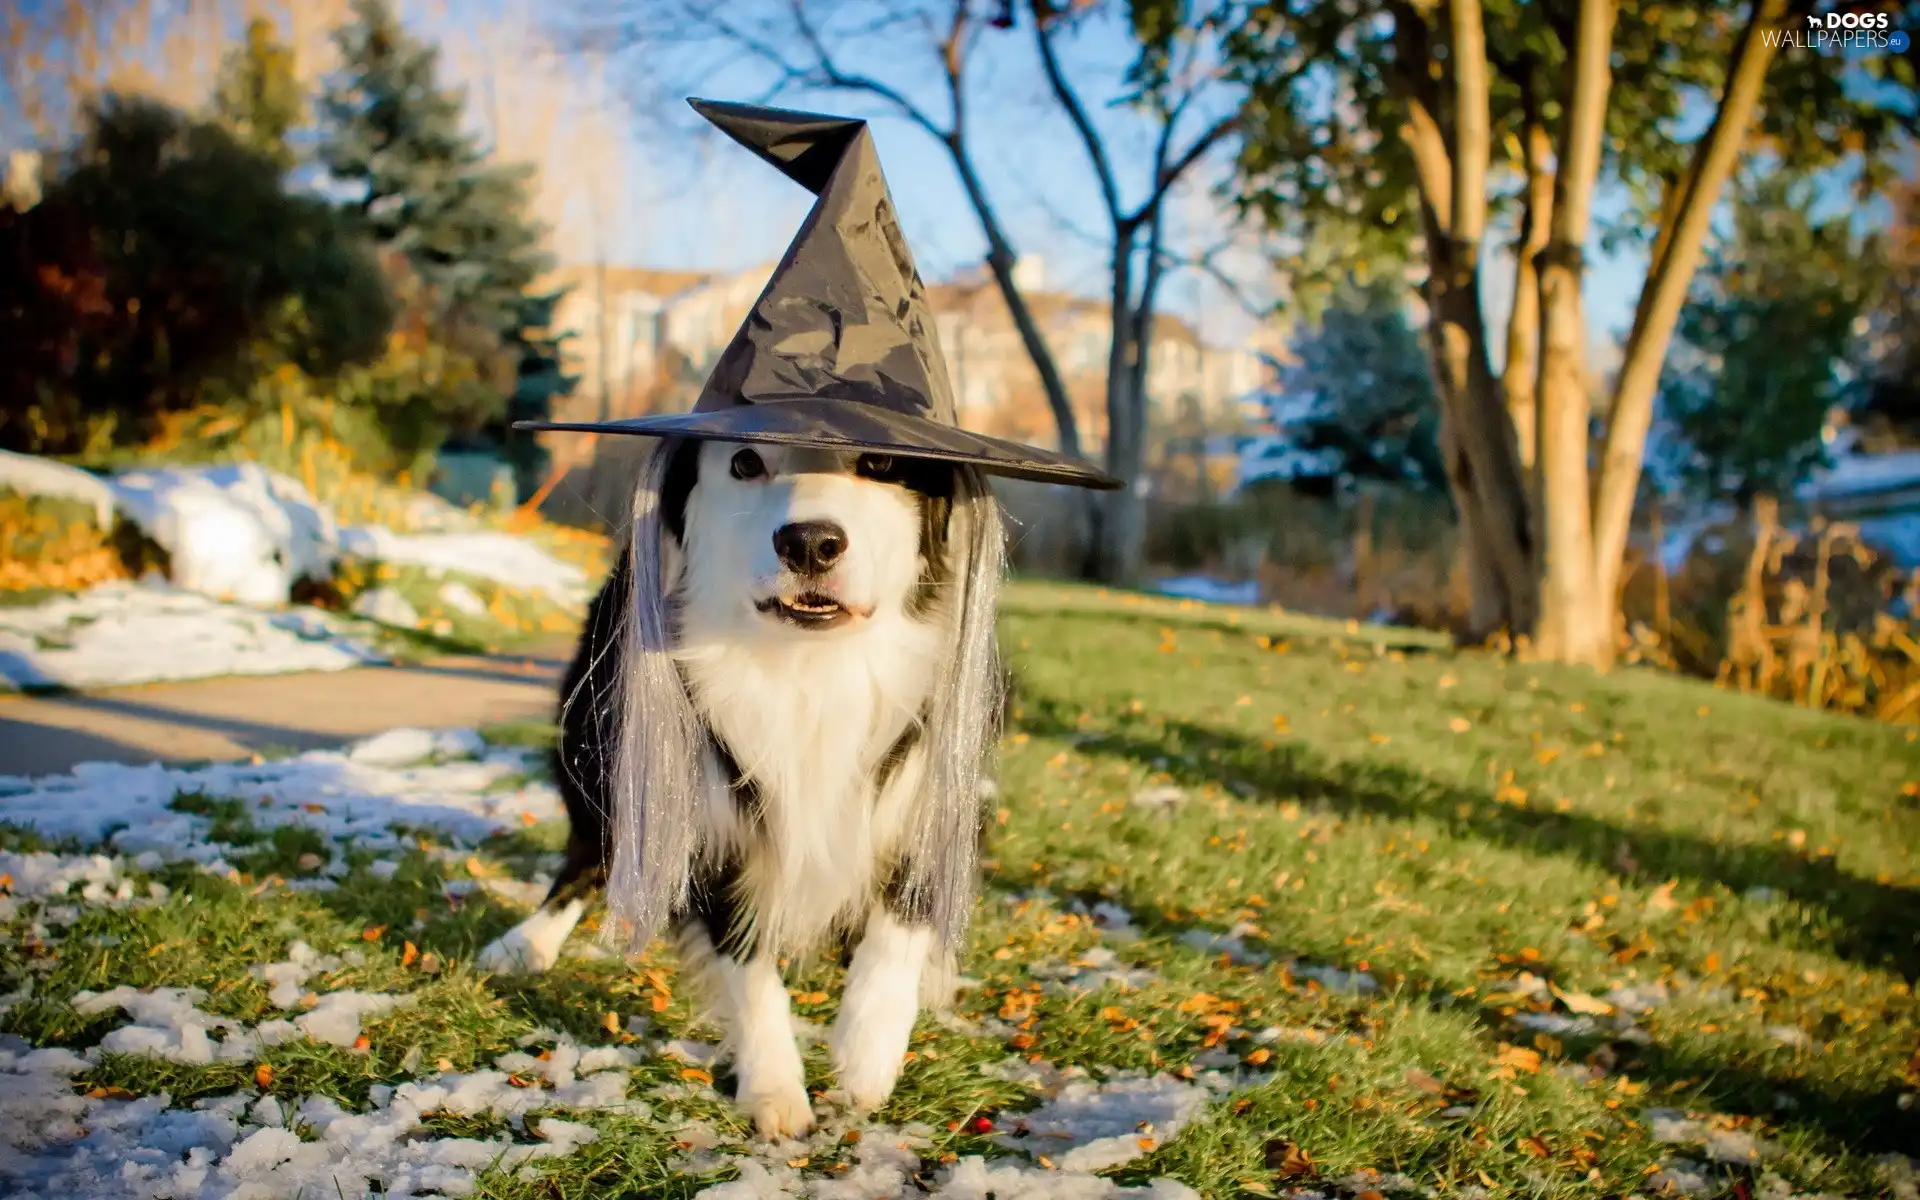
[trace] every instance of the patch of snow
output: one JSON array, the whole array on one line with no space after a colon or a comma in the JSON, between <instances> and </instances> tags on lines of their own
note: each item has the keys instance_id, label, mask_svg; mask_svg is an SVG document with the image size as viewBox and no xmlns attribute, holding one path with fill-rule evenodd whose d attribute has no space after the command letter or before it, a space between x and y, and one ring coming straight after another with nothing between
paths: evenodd
<instances>
[{"instance_id":1,"label":"patch of snow","mask_svg":"<svg viewBox=\"0 0 1920 1200\"><path fill-rule=\"evenodd\" d=\"M505 1070L442 1075L393 1087L375 1087L369 1111L355 1114L320 1096L291 1105L248 1091L201 1101L191 1109L172 1108L165 1094L126 1101L76 1094L69 1078L91 1066L88 1059L64 1049L23 1051L0 1047L0 1181L9 1195L25 1198L194 1196L224 1200L303 1195L406 1197L467 1194L478 1173L491 1167L511 1169L564 1156L598 1139L599 1131L579 1122L529 1115L553 1106L644 1113L646 1107L624 1098L626 1070L639 1056L623 1048L600 1048L585 1053L563 1038L549 1059L522 1064L513 1055L503 1057L532 1087L514 1086ZM421 1118L435 1111L519 1117L540 1142L430 1137ZM184 1020L177 989L160 989L133 1003L151 1019Z\"/></svg>"},{"instance_id":2,"label":"patch of snow","mask_svg":"<svg viewBox=\"0 0 1920 1200\"><path fill-rule=\"evenodd\" d=\"M1226 954L1236 963L1259 965L1270 961L1271 955L1247 946L1240 935L1234 933L1222 934L1200 928L1192 928L1183 932L1179 939L1181 943L1210 954Z\"/></svg>"},{"instance_id":3,"label":"patch of snow","mask_svg":"<svg viewBox=\"0 0 1920 1200\"><path fill-rule=\"evenodd\" d=\"M1884 554L1900 567L1911 569L1920 565L1920 515L1911 512L1864 517L1849 521L1858 529L1860 538L1871 547Z\"/></svg>"},{"instance_id":4,"label":"patch of snow","mask_svg":"<svg viewBox=\"0 0 1920 1200\"><path fill-rule=\"evenodd\" d=\"M343 961L337 956L320 954L304 941L296 941L288 949L288 961L254 966L248 974L269 984L269 1001L279 1009L291 1009L299 1007L305 994L304 986L309 978L316 974L328 973L340 969Z\"/></svg>"},{"instance_id":5,"label":"patch of snow","mask_svg":"<svg viewBox=\"0 0 1920 1200\"><path fill-rule=\"evenodd\" d=\"M1643 985L1613 988L1602 999L1624 1012L1636 1014L1648 1012L1666 1003L1670 995L1666 985L1657 982Z\"/></svg>"},{"instance_id":6,"label":"patch of snow","mask_svg":"<svg viewBox=\"0 0 1920 1200\"><path fill-rule=\"evenodd\" d=\"M1556 1036L1584 1036L1593 1034L1598 1027L1594 1019L1586 1016L1571 1017L1555 1013L1540 1013L1522 1012L1512 1017L1516 1024L1528 1029L1547 1033Z\"/></svg>"},{"instance_id":7,"label":"patch of snow","mask_svg":"<svg viewBox=\"0 0 1920 1200\"><path fill-rule=\"evenodd\" d=\"M1000 1136L1001 1143L1034 1155L1045 1154L1062 1170L1089 1172L1105 1170L1138 1158L1198 1117L1212 1098L1206 1089L1165 1075L1147 1077L1124 1071L1102 1084L1080 1079L1067 1082L1039 1109L1010 1118L1015 1132Z\"/></svg>"},{"instance_id":8,"label":"patch of snow","mask_svg":"<svg viewBox=\"0 0 1920 1200\"><path fill-rule=\"evenodd\" d=\"M341 670L387 659L363 640L352 626L318 610L262 611L158 584L110 583L38 605L0 609L0 675L17 687L91 688L230 675L260 675L315 670Z\"/></svg>"},{"instance_id":9,"label":"patch of snow","mask_svg":"<svg viewBox=\"0 0 1920 1200\"><path fill-rule=\"evenodd\" d=\"M1664 1165L1660 1171L1648 1178L1648 1185L1657 1194L1669 1192L1684 1196L1705 1196L1717 1194L1722 1188L1697 1163L1684 1159L1677 1159Z\"/></svg>"},{"instance_id":10,"label":"patch of snow","mask_svg":"<svg viewBox=\"0 0 1920 1200\"><path fill-rule=\"evenodd\" d=\"M1688 1118L1680 1111L1668 1109L1649 1109L1646 1114L1649 1124L1651 1137L1657 1142L1669 1144L1683 1144L1703 1141L1707 1135L1707 1129L1703 1122Z\"/></svg>"},{"instance_id":11,"label":"patch of snow","mask_svg":"<svg viewBox=\"0 0 1920 1200\"><path fill-rule=\"evenodd\" d=\"M484 615L487 611L485 602L467 585L457 580L445 584L439 589L438 596L441 602L453 609L466 615L476 617Z\"/></svg>"},{"instance_id":12,"label":"patch of snow","mask_svg":"<svg viewBox=\"0 0 1920 1200\"><path fill-rule=\"evenodd\" d=\"M1127 967L1119 963L1118 957L1112 949L1103 946L1092 948L1069 963L1038 963L1029 965L1028 974L1047 981L1046 990L1055 994L1089 993L1109 988L1124 992L1140 990L1159 980L1158 974L1151 970Z\"/></svg>"},{"instance_id":13,"label":"patch of snow","mask_svg":"<svg viewBox=\"0 0 1920 1200\"><path fill-rule=\"evenodd\" d=\"M411 997L346 990L323 995L312 1009L294 1020L294 1025L311 1040L340 1047L352 1047L361 1034L361 1021L366 1018L380 1016L411 1002Z\"/></svg>"},{"instance_id":14,"label":"patch of snow","mask_svg":"<svg viewBox=\"0 0 1920 1200\"><path fill-rule=\"evenodd\" d=\"M1718 1130L1709 1134L1705 1141L1705 1153L1707 1158L1715 1162L1734 1164L1756 1164L1761 1156L1761 1146L1752 1135L1739 1131Z\"/></svg>"},{"instance_id":15,"label":"patch of snow","mask_svg":"<svg viewBox=\"0 0 1920 1200\"><path fill-rule=\"evenodd\" d=\"M1830 467L1815 473L1799 490L1800 498L1811 502L1861 496L1920 485L1920 449L1877 454L1857 454L1840 457Z\"/></svg>"},{"instance_id":16,"label":"patch of snow","mask_svg":"<svg viewBox=\"0 0 1920 1200\"><path fill-rule=\"evenodd\" d=\"M433 754L436 744L434 732L424 729L403 727L389 730L355 744L348 752L348 756L353 762L385 767L402 767L422 762Z\"/></svg>"},{"instance_id":17,"label":"patch of snow","mask_svg":"<svg viewBox=\"0 0 1920 1200\"><path fill-rule=\"evenodd\" d=\"M8 782L0 787L0 820L30 827L50 838L75 838L130 854L152 851L164 858L214 864L228 848L206 842L211 819L171 808L176 796L194 794L245 800L255 828L266 830L289 824L314 828L333 841L387 852L400 846L392 825L432 829L463 844L564 813L557 791L548 783L523 781L531 754L518 748L493 748L477 759L392 765L359 757L369 742L339 750L318 750L275 762L212 764L200 767L85 763L71 774ZM472 744L457 733L421 734L437 752ZM393 731L371 742L397 737Z\"/></svg>"},{"instance_id":18,"label":"patch of snow","mask_svg":"<svg viewBox=\"0 0 1920 1200\"><path fill-rule=\"evenodd\" d=\"M6 488L24 496L37 496L75 501L93 507L96 525L103 530L112 528L114 521L114 491L107 482L94 474L49 458L0 450L0 488Z\"/></svg>"},{"instance_id":19,"label":"patch of snow","mask_svg":"<svg viewBox=\"0 0 1920 1200\"><path fill-rule=\"evenodd\" d=\"M74 884L82 884L77 897L92 904L116 905L134 899L136 895L133 881L127 877L127 863L124 859L98 855L62 855L44 852L20 854L0 851L0 876L10 877L9 896L0 897L7 907L0 907L0 919L11 916L11 906L30 899L44 900L68 897ZM163 885L153 884L148 896L167 894Z\"/></svg>"},{"instance_id":20,"label":"patch of snow","mask_svg":"<svg viewBox=\"0 0 1920 1200\"><path fill-rule=\"evenodd\" d=\"M1135 806L1152 809L1169 810L1188 799L1184 789L1172 785L1157 785L1138 789L1130 799Z\"/></svg>"},{"instance_id":21,"label":"patch of snow","mask_svg":"<svg viewBox=\"0 0 1920 1200\"><path fill-rule=\"evenodd\" d=\"M1357 971L1350 971L1328 966L1318 966L1295 967L1292 972L1298 978L1314 980L1329 992L1356 994L1370 993L1378 990L1378 983L1369 973Z\"/></svg>"},{"instance_id":22,"label":"patch of snow","mask_svg":"<svg viewBox=\"0 0 1920 1200\"><path fill-rule=\"evenodd\" d=\"M416 609L397 591L383 586L360 593L354 600L350 610L356 615L389 626L412 629L420 625L420 617Z\"/></svg>"},{"instance_id":23,"label":"patch of snow","mask_svg":"<svg viewBox=\"0 0 1920 1200\"><path fill-rule=\"evenodd\" d=\"M341 552L353 558L436 567L527 589L543 591L569 602L583 602L590 582L583 570L551 555L529 540L499 532L403 534L380 527L351 527L340 531Z\"/></svg>"},{"instance_id":24,"label":"patch of snow","mask_svg":"<svg viewBox=\"0 0 1920 1200\"><path fill-rule=\"evenodd\" d=\"M1261 598L1261 584L1256 580L1233 582L1223 581L1204 576L1184 576L1159 580L1154 586L1154 590L1163 595L1212 603L1239 605L1257 605Z\"/></svg>"},{"instance_id":25,"label":"patch of snow","mask_svg":"<svg viewBox=\"0 0 1920 1200\"><path fill-rule=\"evenodd\" d=\"M949 1200L1119 1200L1124 1197L1137 1197L1141 1200L1199 1200L1199 1193L1173 1179L1156 1179L1143 1186L1128 1187L1102 1177L1079 1171L1044 1170L1003 1159L990 1161L970 1155L955 1162L931 1195Z\"/></svg>"},{"instance_id":26,"label":"patch of snow","mask_svg":"<svg viewBox=\"0 0 1920 1200\"><path fill-rule=\"evenodd\" d=\"M1124 942L1135 940L1140 936L1140 932L1132 923L1132 914L1120 906L1104 901L1095 904L1091 911L1092 919L1104 938L1115 941Z\"/></svg>"},{"instance_id":27,"label":"patch of snow","mask_svg":"<svg viewBox=\"0 0 1920 1200\"><path fill-rule=\"evenodd\" d=\"M286 603L293 583L302 578L330 578L338 556L337 529L332 515L299 482L251 463L127 471L110 482L118 506L168 553L172 580L182 589L259 606Z\"/></svg>"}]
</instances>

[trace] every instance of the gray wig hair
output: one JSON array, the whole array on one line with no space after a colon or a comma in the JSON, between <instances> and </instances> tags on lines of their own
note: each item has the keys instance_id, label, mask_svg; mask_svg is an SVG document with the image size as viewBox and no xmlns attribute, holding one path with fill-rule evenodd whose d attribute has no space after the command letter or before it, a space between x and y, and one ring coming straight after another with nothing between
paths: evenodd
<instances>
[{"instance_id":1,"label":"gray wig hair","mask_svg":"<svg viewBox=\"0 0 1920 1200\"><path fill-rule=\"evenodd\" d=\"M624 635L614 791L613 858L607 893L612 921L632 951L641 951L687 901L691 870L701 853L702 802L732 783L716 776L705 730L674 658L677 627L679 548L664 529L663 493L675 444L664 440L645 458L635 490L631 529L631 589ZM997 738L1003 691L995 635L998 592L1006 566L1005 534L998 507L981 471L960 465L948 529L952 570L937 612L946 626L950 656L930 698L923 732L928 760L919 802L910 805L902 849L906 888L923 899L944 948L958 951L970 917L981 818L982 784Z\"/></svg>"}]
</instances>

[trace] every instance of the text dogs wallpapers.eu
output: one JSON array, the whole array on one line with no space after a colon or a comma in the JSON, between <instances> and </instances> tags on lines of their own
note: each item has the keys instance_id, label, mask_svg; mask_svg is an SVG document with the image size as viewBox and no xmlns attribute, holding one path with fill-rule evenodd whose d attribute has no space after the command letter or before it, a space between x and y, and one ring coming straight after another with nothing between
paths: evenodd
<instances>
[{"instance_id":1,"label":"text dogs wallpapers.eu","mask_svg":"<svg viewBox=\"0 0 1920 1200\"><path fill-rule=\"evenodd\" d=\"M588 424L532 423L520 427L657 437L635 487L631 543L595 602L562 691L556 773L572 824L565 865L541 910L482 952L489 969L544 970L603 886L614 932L631 950L671 931L705 1002L724 1027L740 1104L765 1137L803 1133L813 1120L778 960L840 935L855 942L830 1049L839 1088L856 1109L879 1107L892 1092L921 1003L944 1003L974 895L983 775L995 742L1001 689L994 644L995 599L1004 568L1004 532L986 475L1110 489L1119 482L1068 456L959 430L931 310L898 226L869 132L860 120L696 101L701 114L819 198L689 413Z\"/></svg>"}]
</instances>

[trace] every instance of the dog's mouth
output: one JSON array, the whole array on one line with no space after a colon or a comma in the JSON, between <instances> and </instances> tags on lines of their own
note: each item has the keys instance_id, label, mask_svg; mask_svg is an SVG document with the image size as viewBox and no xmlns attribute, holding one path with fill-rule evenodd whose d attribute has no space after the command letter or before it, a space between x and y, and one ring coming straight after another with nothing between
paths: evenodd
<instances>
[{"instance_id":1,"label":"dog's mouth","mask_svg":"<svg viewBox=\"0 0 1920 1200\"><path fill-rule=\"evenodd\" d=\"M824 630L838 627L869 613L850 608L831 596L814 592L802 592L788 599L775 596L756 601L756 607L759 612L771 615L782 622L810 630Z\"/></svg>"}]
</instances>

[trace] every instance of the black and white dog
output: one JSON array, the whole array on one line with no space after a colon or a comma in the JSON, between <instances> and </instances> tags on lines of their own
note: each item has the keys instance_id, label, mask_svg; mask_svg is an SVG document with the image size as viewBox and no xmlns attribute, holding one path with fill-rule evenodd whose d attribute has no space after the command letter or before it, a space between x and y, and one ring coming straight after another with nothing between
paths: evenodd
<instances>
[{"instance_id":1,"label":"black and white dog","mask_svg":"<svg viewBox=\"0 0 1920 1200\"><path fill-rule=\"evenodd\" d=\"M594 894L605 887L614 923L639 950L657 929L670 930L727 1038L741 1104L763 1137L803 1134L813 1118L778 960L841 937L852 943L845 993L828 1043L840 1088L856 1109L879 1107L893 1091L919 1006L950 997L953 958L972 900L984 765L1000 716L1001 677L992 652L993 603L1004 563L999 514L977 471L926 459L710 441L678 441L660 446L637 493L633 542L594 602L563 688L555 772L572 824L564 867L539 911L481 952L485 969L539 971L551 966Z\"/></svg>"}]
</instances>

